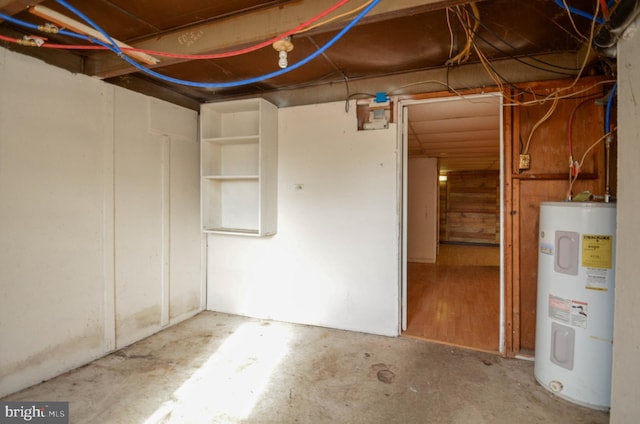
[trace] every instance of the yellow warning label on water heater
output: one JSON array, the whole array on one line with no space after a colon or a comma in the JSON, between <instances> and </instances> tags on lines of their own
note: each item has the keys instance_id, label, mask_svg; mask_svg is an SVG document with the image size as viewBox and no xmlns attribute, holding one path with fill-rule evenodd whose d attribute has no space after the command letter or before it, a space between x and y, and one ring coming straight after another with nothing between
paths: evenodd
<instances>
[{"instance_id":1,"label":"yellow warning label on water heater","mask_svg":"<svg viewBox=\"0 0 640 424\"><path fill-rule=\"evenodd\" d=\"M609 235L582 234L582 267L612 269L612 255L613 237Z\"/></svg>"}]
</instances>

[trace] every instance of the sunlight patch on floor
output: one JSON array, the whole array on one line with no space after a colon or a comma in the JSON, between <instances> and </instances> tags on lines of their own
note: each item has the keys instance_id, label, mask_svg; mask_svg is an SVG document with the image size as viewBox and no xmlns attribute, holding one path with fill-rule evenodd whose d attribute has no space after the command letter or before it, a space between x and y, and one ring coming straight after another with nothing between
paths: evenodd
<instances>
[{"instance_id":1,"label":"sunlight patch on floor","mask_svg":"<svg viewBox=\"0 0 640 424\"><path fill-rule=\"evenodd\" d=\"M174 393L173 399L162 404L144 423L145 424L231 422L243 420L249 417L254 407L264 392L276 368L289 351L290 332L285 327L272 324L266 325L257 321L244 324L228 337L216 352L183 384Z\"/></svg>"}]
</instances>

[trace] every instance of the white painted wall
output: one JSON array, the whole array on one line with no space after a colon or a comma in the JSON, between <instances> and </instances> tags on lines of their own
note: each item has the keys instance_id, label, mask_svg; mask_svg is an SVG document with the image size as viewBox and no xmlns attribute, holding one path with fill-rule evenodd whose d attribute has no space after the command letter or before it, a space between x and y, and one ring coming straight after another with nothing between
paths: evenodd
<instances>
[{"instance_id":1,"label":"white painted wall","mask_svg":"<svg viewBox=\"0 0 640 424\"><path fill-rule=\"evenodd\" d=\"M428 263L436 263L437 250L438 212L439 189L437 158L409 158L408 162L407 213L407 250L409 262Z\"/></svg>"},{"instance_id":2,"label":"white painted wall","mask_svg":"<svg viewBox=\"0 0 640 424\"><path fill-rule=\"evenodd\" d=\"M637 394L640 377L640 284L639 280L640 266L638 259L638 236L640 232L640 221L637 216L640 209L640 173L637 168L640 157L640 111L639 107L640 89L640 18L632 25L618 43L618 183L616 267L612 393L610 423L615 424L625 424L640 421L640 405Z\"/></svg>"},{"instance_id":3,"label":"white painted wall","mask_svg":"<svg viewBox=\"0 0 640 424\"><path fill-rule=\"evenodd\" d=\"M355 103L346 114L344 102L279 109L278 169L278 233L270 239L212 234L208 236L208 310L387 335L397 335L399 330L399 277L398 174L396 129L357 132Z\"/></svg>"},{"instance_id":4,"label":"white painted wall","mask_svg":"<svg viewBox=\"0 0 640 424\"><path fill-rule=\"evenodd\" d=\"M134 331L118 333L118 347L156 330L162 325L162 310L169 318L163 324L175 322L199 310L200 279L199 188L196 114L104 83L100 81L51 67L31 58L0 48L0 250L0 397L83 364L114 349L116 345L116 309L118 329L123 329L149 306L149 302L132 303L126 294L147 295L156 303L162 300L159 315L150 321L139 320ZM114 105L129 101L141 112L139 116L114 114ZM169 156L150 155L140 145L156 151L169 151ZM146 237L161 241L160 247L150 246ZM149 288L148 273L160 278ZM146 219L153 223L153 228L136 226ZM142 176L135 171L138 164L143 169ZM135 191L143 200L133 199ZM162 127L153 122L169 122Z\"/></svg>"},{"instance_id":5,"label":"white painted wall","mask_svg":"<svg viewBox=\"0 0 640 424\"><path fill-rule=\"evenodd\" d=\"M102 354L104 317L106 312L103 307L105 269L103 263L103 145L110 142L113 91L104 84L55 69L23 56L0 49L0 206L0 394L4 394L64 371Z\"/></svg>"},{"instance_id":6,"label":"white painted wall","mask_svg":"<svg viewBox=\"0 0 640 424\"><path fill-rule=\"evenodd\" d=\"M115 273L116 347L125 346L156 332L173 321L192 315L200 306L200 282L199 181L199 145L197 137L197 113L119 88L115 92L115 237Z\"/></svg>"}]
</instances>

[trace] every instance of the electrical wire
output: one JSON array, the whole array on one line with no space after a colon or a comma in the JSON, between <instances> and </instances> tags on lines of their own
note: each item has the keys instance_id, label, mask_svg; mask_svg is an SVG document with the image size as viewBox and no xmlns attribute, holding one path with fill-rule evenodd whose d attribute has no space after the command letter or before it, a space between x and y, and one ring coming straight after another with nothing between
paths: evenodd
<instances>
[{"instance_id":1,"label":"electrical wire","mask_svg":"<svg viewBox=\"0 0 640 424\"><path fill-rule=\"evenodd\" d=\"M493 80L500 91L504 91L504 87L501 80L503 78L490 66L489 61L476 44L474 38L477 34L480 21L479 16L479 11L475 3L471 3L472 13L470 13L465 9L458 7L451 9L457 16L465 31L467 37L467 41L464 49L457 55L446 62L447 65L451 65L456 62L459 64L468 60L472 46L481 63L487 73ZM470 16L473 16L476 24L471 28ZM450 33L452 33L451 27L449 27ZM462 14L461 10L465 11Z\"/></svg>"},{"instance_id":2,"label":"electrical wire","mask_svg":"<svg viewBox=\"0 0 640 424\"><path fill-rule=\"evenodd\" d=\"M446 14L446 19L448 30L449 30L450 40L449 54L448 57L451 58L453 54L453 51L455 39L453 30L450 18L450 8L446 8L445 10Z\"/></svg>"},{"instance_id":3,"label":"electrical wire","mask_svg":"<svg viewBox=\"0 0 640 424\"><path fill-rule=\"evenodd\" d=\"M571 76L575 76L575 72L569 73L551 69L548 69L529 63L518 57L510 54L501 49L486 39L479 33L475 31L475 36L500 53L516 61L532 68L547 72L551 72L563 75ZM492 71L495 74L508 84L513 89L520 90L518 87L510 83L497 72L494 68L490 66L488 58L486 61L485 70L488 66ZM560 69L571 70L578 70L582 68L565 68L542 61L525 54L527 58L541 62L549 66L556 67ZM478 20L477 22L476 29L478 24L483 26L486 30L488 28ZM499 40L504 42L511 47L513 47L505 41L497 37ZM476 15L470 14L472 18L476 19ZM480 49L476 49L477 54ZM471 28L467 26L467 30ZM462 24L464 25L464 23L461 19ZM495 81L494 77L491 78ZM481 62L482 58L480 58Z\"/></svg>"},{"instance_id":4,"label":"electrical wire","mask_svg":"<svg viewBox=\"0 0 640 424\"><path fill-rule=\"evenodd\" d=\"M555 111L559 101L559 96L555 96L552 104L548 110L543 116L532 128L530 132L526 143L522 152L524 154L528 154L531 141L534 133Z\"/></svg>"},{"instance_id":5,"label":"electrical wire","mask_svg":"<svg viewBox=\"0 0 640 424\"><path fill-rule=\"evenodd\" d=\"M568 5L565 0L561 0L561 5L557 2L555 3L562 7L567 11L567 16L570 22L573 29L582 41L585 41L587 38L578 28Z\"/></svg>"},{"instance_id":6,"label":"electrical wire","mask_svg":"<svg viewBox=\"0 0 640 424\"><path fill-rule=\"evenodd\" d=\"M243 80L223 83L200 82L184 80L167 76L154 71L138 63L124 54L109 35L89 18L80 11L63 0L55 0L60 4L78 16L109 40L110 48L124 60L136 68L145 73L168 82L189 86L203 88L223 88L234 87L251 84L275 77L290 72L303 66L323 53L334 44L351 29L381 1L379 0L374 0L346 26L323 46L318 50L299 62L280 70L259 76Z\"/></svg>"},{"instance_id":7,"label":"electrical wire","mask_svg":"<svg viewBox=\"0 0 640 424\"><path fill-rule=\"evenodd\" d=\"M477 31L479 24L479 11L475 3L470 3L471 13L465 8L462 8L458 6L455 8L457 17L464 29L467 40L463 49L454 57L449 59L444 65L460 64L465 62L468 60L473 43L473 39ZM471 20L470 15L474 15L476 23L472 29L471 27Z\"/></svg>"},{"instance_id":8,"label":"electrical wire","mask_svg":"<svg viewBox=\"0 0 640 424\"><path fill-rule=\"evenodd\" d=\"M505 79L501 76L500 76L490 64L484 53L480 51L480 50L474 42L473 46L476 53L482 65L487 73L494 81L501 92L504 92L504 87L502 83L501 79Z\"/></svg>"},{"instance_id":9,"label":"electrical wire","mask_svg":"<svg viewBox=\"0 0 640 424\"><path fill-rule=\"evenodd\" d=\"M605 159L607 158L610 141L613 139L613 134L615 131L615 127L611 125L610 121L611 115L611 109L617 88L617 82L615 82L609 94L606 106L605 119L605 125L604 135L591 145L584 153L580 161L573 161L572 145L570 144L570 159L569 184L566 197L569 201L572 196L572 191L573 185L577 179L587 155L595 146L604 140L607 140ZM605 188L605 200L609 194L609 177L607 172ZM581 103L572 111L572 115L578 107L589 100ZM570 119L569 128L568 128L571 132L571 123L572 119ZM569 142L571 143L571 136L569 131Z\"/></svg>"},{"instance_id":10,"label":"electrical wire","mask_svg":"<svg viewBox=\"0 0 640 424\"><path fill-rule=\"evenodd\" d=\"M599 96L591 96L578 104L573 108L570 114L567 125L567 138L569 157L570 166L573 166L573 144L572 133L573 123L577 110L584 105L597 99Z\"/></svg>"},{"instance_id":11,"label":"electrical wire","mask_svg":"<svg viewBox=\"0 0 640 424\"><path fill-rule=\"evenodd\" d=\"M540 59L530 55L519 48L510 43L504 38L499 35L491 28L479 19L477 21L480 26L499 41L514 50L515 50L528 59L542 64L547 66L569 71L576 71L580 68L572 68L554 64ZM494 44L490 42L477 32L476 36L493 48L502 54L529 66L542 70L552 72L556 72L547 69L535 67L536 66L520 60L518 57L508 53L499 48ZM474 20L477 18L473 15L469 15ZM575 75L573 73L567 75Z\"/></svg>"},{"instance_id":12,"label":"electrical wire","mask_svg":"<svg viewBox=\"0 0 640 424\"><path fill-rule=\"evenodd\" d=\"M593 16L588 13L577 8L571 7L566 4L566 0L555 0L556 5L562 8L567 10L569 12L574 14L585 18L590 20L594 20L601 25L605 23L604 19L597 17L598 11L597 9L595 13ZM598 6L601 3L597 3Z\"/></svg>"},{"instance_id":13,"label":"electrical wire","mask_svg":"<svg viewBox=\"0 0 640 424\"><path fill-rule=\"evenodd\" d=\"M371 4L373 0L369 0L362 5L357 7L352 10L328 19L324 21L300 30L295 33L299 34L310 31L319 27L323 26L336 20L340 19L358 12L366 7Z\"/></svg>"},{"instance_id":14,"label":"electrical wire","mask_svg":"<svg viewBox=\"0 0 640 424\"><path fill-rule=\"evenodd\" d=\"M588 154L600 143L604 140L613 135L615 128L610 131L606 133L593 143L584 153L580 161L575 164L576 169L574 174L572 177L572 173L570 170L569 177L569 185L567 193L567 199L570 199L572 195L572 189L573 185L578 178L581 169Z\"/></svg>"},{"instance_id":15,"label":"electrical wire","mask_svg":"<svg viewBox=\"0 0 640 424\"><path fill-rule=\"evenodd\" d=\"M591 24L589 36L587 44L587 50L584 56L584 60L576 77L570 85L561 89L557 90L556 94L562 90L567 90L574 87L583 73L592 51L592 44L595 33L595 27L597 20L594 14ZM596 3L596 16L599 9L599 3Z\"/></svg>"},{"instance_id":16,"label":"electrical wire","mask_svg":"<svg viewBox=\"0 0 640 424\"><path fill-rule=\"evenodd\" d=\"M119 54L122 58L138 68L150 74L172 82L201 87L228 87L247 84L263 79L284 73L285 69L261 77L229 83L202 83L180 80L159 74L146 68L127 57L123 53L110 36L83 14L67 4L64 0L56 0L62 5L68 8L100 32L112 45L103 44L108 48ZM335 37L313 54L291 68L295 69L321 54L349 30L367 13L379 2L371 1L366 9L361 13ZM589 147L583 155L581 160L570 170L568 196L570 198L573 185L577 179L581 168L589 152L599 143L610 135L613 130L611 130ZM559 89L553 93L554 101L545 115L535 124L530 133L527 141L522 152L527 153L534 133L554 112L560 98L559 94L563 89ZM477 31L478 25L474 29L467 31L467 46L472 45L481 61L487 70L489 61L473 41L473 34ZM607 117L604 127L609 128L610 112L613 98L615 94L616 84L611 91L607 105ZM504 92L500 79L495 79L500 91ZM102 44L97 40L87 37L88 40ZM569 87L575 86L576 79ZM444 84L439 81L432 81L440 84ZM465 22L459 16L460 22ZM581 69L585 67L586 59ZM459 92L453 91L462 97ZM447 83L447 88L452 89ZM9 37L1 37L6 40ZM594 18L592 29L595 23ZM488 72L494 77L492 72ZM593 30L590 35L593 36Z\"/></svg>"},{"instance_id":17,"label":"electrical wire","mask_svg":"<svg viewBox=\"0 0 640 424\"><path fill-rule=\"evenodd\" d=\"M588 62L592 49L592 44L593 38L595 34L595 27L596 21L595 16L592 21L590 30L589 39L587 45L587 50L584 56L584 59L580 68L572 83L564 87L559 88L546 96L542 99L536 102L543 103L553 98L558 98L559 95L561 99L565 96L560 96L560 93L567 91L573 88L577 83L581 77ZM524 103L510 99L516 104L520 105L524 105ZM599 3L596 3L596 15L599 9ZM572 97L570 95L566 97Z\"/></svg>"},{"instance_id":18,"label":"electrical wire","mask_svg":"<svg viewBox=\"0 0 640 424\"><path fill-rule=\"evenodd\" d=\"M437 84L442 86L446 88L457 96L461 98L466 98L466 96L460 92L455 89L447 83L442 81L436 80L426 80L406 84L396 87L386 93L391 95L403 89L410 87L420 85L431 84Z\"/></svg>"},{"instance_id":19,"label":"electrical wire","mask_svg":"<svg viewBox=\"0 0 640 424\"><path fill-rule=\"evenodd\" d=\"M461 98L466 99L465 94L461 93L460 89L456 89L448 83L440 80L432 79L430 80L418 81L395 87L387 91L387 95L396 95L396 93L406 88L422 85L431 84L436 84L442 86L452 93ZM615 80L602 80L588 86L577 91L563 95L558 95L559 100L574 99L578 99L583 98L579 95L586 93L599 86L602 85L615 83ZM529 101L516 103L503 103L503 106L523 106L538 105L542 103L539 99ZM536 94L534 93L520 88L520 91L530 94ZM509 97L503 95L503 98L509 100ZM583 97L590 97L593 95L590 94ZM370 97L375 97L374 95L370 95Z\"/></svg>"},{"instance_id":20,"label":"electrical wire","mask_svg":"<svg viewBox=\"0 0 640 424\"><path fill-rule=\"evenodd\" d=\"M103 49L112 49L111 46L105 45L98 40L93 39L90 37L72 33L68 31L60 30L61 34L67 35L98 44L100 46L80 46L58 45L47 43L41 47L67 47L71 47L81 49L92 49L97 47ZM431 83L436 83L445 87L450 91L463 98L464 96L447 83L435 80L429 80L420 82L408 84L394 89L393 91L397 91L410 86ZM28 28L39 30L39 26L26 22L20 21L10 16L0 13L0 18ZM563 96L557 96L561 99L576 97L583 92L585 92L598 85L615 82L615 80L599 81L591 86L583 90ZM509 82L496 71L491 66L487 59L485 66L490 68L498 77L504 81L511 87L521 92L533 94L531 90L524 90ZM541 100L535 99L531 101L521 102L505 103L505 106L540 104L545 100ZM16 42L19 40L8 37L1 36L1 39L12 42ZM334 7L343 3L339 1ZM488 28L487 27L481 23L484 28ZM507 99L513 101L512 97Z\"/></svg>"},{"instance_id":21,"label":"electrical wire","mask_svg":"<svg viewBox=\"0 0 640 424\"><path fill-rule=\"evenodd\" d=\"M563 95L558 95L559 100L569 99L573 99L580 98L580 94L586 93L590 91L594 88L601 85L611 84L616 82L616 80L602 80L595 83L589 86L574 92ZM536 99L529 101L521 102L510 104L504 104L507 106L515 106L517 105L522 106L526 106L540 104L545 102L547 99L546 97L542 99ZM534 92L529 94L535 94Z\"/></svg>"},{"instance_id":22,"label":"electrical wire","mask_svg":"<svg viewBox=\"0 0 640 424\"><path fill-rule=\"evenodd\" d=\"M521 88L510 82L499 73L491 64L488 58L482 52L475 42L474 44L474 48L482 66L494 82L498 88L502 91L504 90L504 86L502 82L503 81L511 88L516 91L529 94L535 94L528 90L524 90ZM521 104L523 102L516 101L513 97L505 95L503 91L503 97L509 101L504 105L509 106ZM515 57L507 54L510 58L520 61L524 64L548 72L554 72L564 74L561 72L541 68L536 66L522 61ZM489 42L482 37L478 35L478 37L494 48L493 44ZM460 19L461 23L465 25L464 20ZM572 73L566 75L576 75ZM470 28L467 24L467 29L471 29ZM538 103L538 101L534 101L533 103Z\"/></svg>"}]
</instances>

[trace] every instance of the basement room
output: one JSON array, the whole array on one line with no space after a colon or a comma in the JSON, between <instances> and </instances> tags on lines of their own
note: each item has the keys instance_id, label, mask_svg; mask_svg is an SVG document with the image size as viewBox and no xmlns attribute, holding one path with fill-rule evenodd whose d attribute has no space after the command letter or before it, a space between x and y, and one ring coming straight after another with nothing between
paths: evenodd
<instances>
[{"instance_id":1,"label":"basement room","mask_svg":"<svg viewBox=\"0 0 640 424\"><path fill-rule=\"evenodd\" d=\"M635 160L640 157L640 41L640 0L236 0L230 1L0 0L0 423L194 424L199 423L640 423L640 405L635 394L640 377L639 262L634 252L639 235L640 177Z\"/></svg>"}]
</instances>

